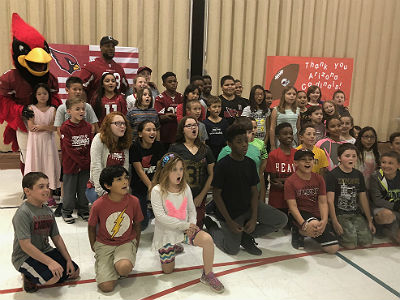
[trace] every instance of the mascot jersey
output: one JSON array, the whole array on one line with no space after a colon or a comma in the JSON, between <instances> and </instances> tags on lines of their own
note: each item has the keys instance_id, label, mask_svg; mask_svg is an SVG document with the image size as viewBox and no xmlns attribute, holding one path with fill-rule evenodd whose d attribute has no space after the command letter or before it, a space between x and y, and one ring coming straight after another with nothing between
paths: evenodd
<instances>
[{"instance_id":1,"label":"mascot jersey","mask_svg":"<svg viewBox=\"0 0 400 300\"><path fill-rule=\"evenodd\" d=\"M12 149L17 152L18 146L15 130L27 131L22 116L24 106L32 103L32 96L33 88L39 83L44 83L48 84L51 92L52 104L57 107L62 103L58 96L58 83L56 78L49 73L49 64L51 60L50 51L49 47L43 36L34 28L23 21L15 12L12 17L12 57L15 68L4 73L0 78L0 123L7 121L8 125L4 133L4 144L12 143Z\"/></svg>"}]
</instances>

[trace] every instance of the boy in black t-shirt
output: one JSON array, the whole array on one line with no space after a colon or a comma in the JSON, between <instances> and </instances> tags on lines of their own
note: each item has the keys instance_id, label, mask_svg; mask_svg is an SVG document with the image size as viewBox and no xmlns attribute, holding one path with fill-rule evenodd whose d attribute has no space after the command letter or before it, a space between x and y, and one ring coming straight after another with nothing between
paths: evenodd
<instances>
[{"instance_id":1,"label":"boy in black t-shirt","mask_svg":"<svg viewBox=\"0 0 400 300\"><path fill-rule=\"evenodd\" d=\"M217 207L217 216L220 221L221 228L209 217L204 218L204 222L217 247L226 253L234 255L238 253L241 245L251 254L256 255L261 255L262 251L257 247L253 237L259 237L282 228L286 225L287 221L286 215L274 208L258 201L258 195L257 184L259 180L255 163L249 158L245 156L248 146L248 140L245 129L239 124L234 124L227 129L226 135L228 143L232 150L230 154L219 161L216 166L212 183L214 200Z\"/></svg>"}]
</instances>

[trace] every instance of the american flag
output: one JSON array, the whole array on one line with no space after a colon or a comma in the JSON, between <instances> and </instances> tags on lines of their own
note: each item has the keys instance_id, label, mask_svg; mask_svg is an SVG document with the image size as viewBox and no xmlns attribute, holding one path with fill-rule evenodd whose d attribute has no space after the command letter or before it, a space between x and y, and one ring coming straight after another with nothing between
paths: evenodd
<instances>
[{"instance_id":1,"label":"american flag","mask_svg":"<svg viewBox=\"0 0 400 300\"><path fill-rule=\"evenodd\" d=\"M92 61L101 56L100 46L96 45L79 45L57 44L50 44L51 52L53 59L50 64L50 72L58 78L59 88L59 95L62 100L66 99L65 84L68 77L73 76L79 76L80 71L84 64L90 61ZM121 65L124 69L129 84L132 84L137 72L139 65L139 53L138 48L132 47L115 47L115 52L114 61Z\"/></svg>"}]
</instances>

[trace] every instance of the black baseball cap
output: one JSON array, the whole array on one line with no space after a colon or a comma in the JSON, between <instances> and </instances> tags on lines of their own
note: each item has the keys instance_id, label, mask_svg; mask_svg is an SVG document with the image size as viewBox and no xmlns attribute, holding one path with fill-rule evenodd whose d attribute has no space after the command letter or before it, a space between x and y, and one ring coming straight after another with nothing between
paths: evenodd
<instances>
[{"instance_id":1,"label":"black baseball cap","mask_svg":"<svg viewBox=\"0 0 400 300\"><path fill-rule=\"evenodd\" d=\"M101 40L100 41L100 46L104 45L105 44L110 42L114 44L114 46L118 45L119 42L116 40L111 36L103 36Z\"/></svg>"},{"instance_id":2,"label":"black baseball cap","mask_svg":"<svg viewBox=\"0 0 400 300\"><path fill-rule=\"evenodd\" d=\"M305 149L300 149L296 151L294 155L294 160L296 160L296 161L301 159L305 156L312 156L310 157L314 158L314 154L311 150Z\"/></svg>"},{"instance_id":3,"label":"black baseball cap","mask_svg":"<svg viewBox=\"0 0 400 300\"><path fill-rule=\"evenodd\" d=\"M146 66L142 66L138 68L137 73L138 74L145 70L147 70L151 73L150 74L152 73L152 69Z\"/></svg>"}]
</instances>

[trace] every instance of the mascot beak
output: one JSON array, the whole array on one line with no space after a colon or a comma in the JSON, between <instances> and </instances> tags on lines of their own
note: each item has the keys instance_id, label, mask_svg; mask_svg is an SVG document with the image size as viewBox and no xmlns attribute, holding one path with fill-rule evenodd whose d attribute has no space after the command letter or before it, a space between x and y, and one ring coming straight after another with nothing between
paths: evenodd
<instances>
[{"instance_id":1,"label":"mascot beak","mask_svg":"<svg viewBox=\"0 0 400 300\"><path fill-rule=\"evenodd\" d=\"M49 70L49 63L52 59L52 58L44 49L40 48L34 48L26 55L20 55L18 58L18 62L24 67L32 74L35 76L40 76L38 77L45 75Z\"/></svg>"}]
</instances>

